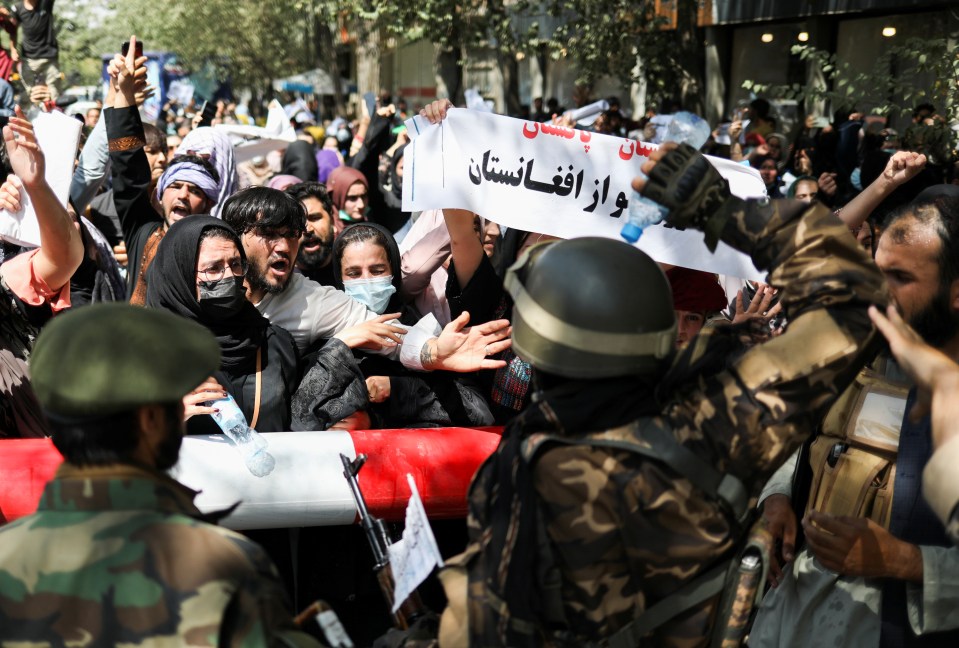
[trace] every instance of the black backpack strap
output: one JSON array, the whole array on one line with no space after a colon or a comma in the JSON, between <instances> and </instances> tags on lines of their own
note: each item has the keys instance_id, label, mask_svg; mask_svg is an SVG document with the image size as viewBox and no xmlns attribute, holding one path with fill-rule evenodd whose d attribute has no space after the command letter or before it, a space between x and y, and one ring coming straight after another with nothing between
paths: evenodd
<instances>
[{"instance_id":1,"label":"black backpack strap","mask_svg":"<svg viewBox=\"0 0 959 648\"><path fill-rule=\"evenodd\" d=\"M716 596L723 591L732 560L724 560L716 566L694 579L672 594L654 604L635 619L598 645L610 648L635 648L640 645L642 639L651 632L679 614L696 606Z\"/></svg>"}]
</instances>

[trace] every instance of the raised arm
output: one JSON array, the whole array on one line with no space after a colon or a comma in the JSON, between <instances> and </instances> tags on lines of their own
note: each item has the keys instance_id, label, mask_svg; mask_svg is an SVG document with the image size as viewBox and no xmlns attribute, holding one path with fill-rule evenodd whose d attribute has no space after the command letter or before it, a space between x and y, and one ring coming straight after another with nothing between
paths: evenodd
<instances>
[{"instance_id":1,"label":"raised arm","mask_svg":"<svg viewBox=\"0 0 959 648\"><path fill-rule=\"evenodd\" d=\"M453 264L457 281L461 290L467 286L477 270L485 254L481 239L474 226L476 215L472 212L461 209L444 209L443 214L450 236Z\"/></svg>"},{"instance_id":2,"label":"raised arm","mask_svg":"<svg viewBox=\"0 0 959 648\"><path fill-rule=\"evenodd\" d=\"M899 151L890 158L882 174L844 207L837 216L851 229L855 229L862 225L883 200L897 188L914 177L924 169L927 161L926 156L922 154L908 151Z\"/></svg>"},{"instance_id":3,"label":"raised arm","mask_svg":"<svg viewBox=\"0 0 959 648\"><path fill-rule=\"evenodd\" d=\"M114 108L104 110L109 144L115 204L125 240L129 243L134 233L145 223L158 221L162 218L152 207L148 191L152 179L149 164L143 149L145 138L135 99L137 86L145 84L145 57L133 61L135 41L134 36L127 57L116 56L109 66L111 81L116 87Z\"/></svg>"},{"instance_id":4,"label":"raised arm","mask_svg":"<svg viewBox=\"0 0 959 648\"><path fill-rule=\"evenodd\" d=\"M71 181L70 192L71 202L78 213L83 214L91 200L95 197L109 172L110 159L106 127L106 120L101 111L100 118L88 137L80 154L77 166Z\"/></svg>"},{"instance_id":5,"label":"raised arm","mask_svg":"<svg viewBox=\"0 0 959 648\"><path fill-rule=\"evenodd\" d=\"M40 248L33 260L33 273L54 292L67 284L82 261L84 251L80 233L44 178L45 158L37 142L32 124L24 118L21 108L16 107L16 115L2 131L11 167L33 203L39 225Z\"/></svg>"},{"instance_id":6,"label":"raised arm","mask_svg":"<svg viewBox=\"0 0 959 648\"><path fill-rule=\"evenodd\" d=\"M706 232L707 244L722 241L751 256L756 267L769 270L769 283L781 290L781 302L789 323L785 334L752 348L726 371L693 382L698 398L687 398L669 411L678 433L688 444L713 459L718 467L741 478L755 496L767 478L780 466L821 421L829 407L853 379L869 354L875 351L876 336L866 310L870 304L886 305L889 298L882 274L841 222L821 205L808 206L792 201L744 201L730 195L727 184L704 158L687 146L663 145L642 169L651 175L648 182L636 179L634 187L671 210L668 218L674 226L693 226ZM672 371L683 371L679 362Z\"/></svg>"},{"instance_id":7,"label":"raised arm","mask_svg":"<svg viewBox=\"0 0 959 648\"><path fill-rule=\"evenodd\" d=\"M434 272L441 267L451 252L451 242L447 227L435 210L429 210L422 213L403 242L411 242L411 238L415 236L417 241L401 255L402 284L401 293L405 301L412 301L429 287ZM423 232L427 227L430 231Z\"/></svg>"}]
</instances>

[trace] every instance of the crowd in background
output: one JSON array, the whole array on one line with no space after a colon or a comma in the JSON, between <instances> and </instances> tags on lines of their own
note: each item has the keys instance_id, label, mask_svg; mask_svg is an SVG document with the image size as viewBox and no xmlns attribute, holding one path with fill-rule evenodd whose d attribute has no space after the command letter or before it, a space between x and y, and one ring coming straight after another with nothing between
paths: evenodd
<instances>
[{"instance_id":1,"label":"crowd in background","mask_svg":"<svg viewBox=\"0 0 959 648\"><path fill-rule=\"evenodd\" d=\"M512 302L503 284L504 272L531 246L554 237L498 226L496 214L476 214L454 209L412 213L403 210L404 151L409 140L403 121L412 114L402 97L381 91L373 110L356 119L323 115L316 103L290 97L285 109L297 141L238 163L234 140L215 127L220 124L252 124L250 107L223 99L205 118L197 104L166 103L155 123L143 123L138 107L149 94L143 59L119 54L110 64L110 82L101 107L82 115L84 134L66 208L61 207L42 178L43 159L30 124L10 94L7 148L0 151L0 206L16 212L27 193L36 207L42 243L32 250L3 242L0 438L48 437L51 430L31 392L26 362L37 333L57 314L97 302L124 301L173 312L213 331L222 351L222 367L183 400L189 433L217 433L212 417L216 401L230 394L258 431L503 425L527 407L535 389L530 366L507 348ZM959 221L953 134L934 105L916 105L910 126L901 133L852 108L805 117L787 128L769 101L759 97L718 123L703 151L757 168L769 196L825 205L839 217L872 257L888 220L934 218L942 247L931 254L939 266L916 270L903 261L881 263L909 320L928 343L947 350L959 333L959 307L951 294ZM778 301L782 288L666 265L679 327L677 349L685 349L705 326L739 325L749 345L761 343L789 327ZM560 123L606 135L658 143L670 113L629 115L613 97L590 124L571 124L558 101L537 99L520 118ZM55 84L34 76L32 92L19 92L24 106L57 111ZM930 282L910 313L906 285L920 283L926 271ZM51 60L49 52L25 50L25 58ZM263 537L281 556L284 541ZM956 571L951 553L938 568ZM50 65L36 65L36 74L52 74ZM895 245L909 244L908 231ZM143 354L163 352L161 344Z\"/></svg>"}]
</instances>

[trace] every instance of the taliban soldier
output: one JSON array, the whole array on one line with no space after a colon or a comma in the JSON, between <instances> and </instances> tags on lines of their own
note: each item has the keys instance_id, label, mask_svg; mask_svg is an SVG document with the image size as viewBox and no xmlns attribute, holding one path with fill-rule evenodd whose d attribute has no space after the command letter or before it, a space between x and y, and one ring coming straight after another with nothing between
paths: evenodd
<instances>
[{"instance_id":1,"label":"taliban soldier","mask_svg":"<svg viewBox=\"0 0 959 648\"><path fill-rule=\"evenodd\" d=\"M781 290L783 309L790 323L786 334L740 354L740 332L733 327L709 327L674 356L675 318L668 285L658 266L640 250L609 239L579 239L535 246L510 269L505 284L514 302L513 349L533 367L533 404L510 423L496 452L479 470L470 488L469 546L442 575L450 600L440 631L440 645L707 646L717 620L726 568L739 551L748 512L765 480L805 438L856 373L875 338L865 307L888 302L881 274L839 220L822 207L787 201L745 201L731 196L726 182L694 148L666 145L643 167L650 179L633 184L668 209L671 226L701 228L711 248L720 240L750 255L755 265L770 272L769 283Z\"/></svg>"},{"instance_id":2,"label":"taliban soldier","mask_svg":"<svg viewBox=\"0 0 959 648\"><path fill-rule=\"evenodd\" d=\"M34 390L53 431L53 442L66 461L45 489L37 513L0 528L0 645L39 645L317 645L313 640L295 630L275 568L260 548L242 536L208 523L217 516L201 514L192 501L196 493L162 473L176 464L183 435L183 398L219 366L219 345L204 327L167 313L120 304L90 306L54 319L39 335L30 363Z\"/></svg>"},{"instance_id":3,"label":"taliban soldier","mask_svg":"<svg viewBox=\"0 0 959 648\"><path fill-rule=\"evenodd\" d=\"M940 521L948 512L925 505L920 495L921 475L933 456L929 417L915 416L917 397L902 369L882 354L863 370L828 412L813 438L771 478L761 496L762 511L773 537L780 537L787 566L771 568L773 588L764 598L750 636L752 648L804 647L811 644L873 646L959 646L956 610L959 600L959 556ZM876 264L887 278L892 299L921 339L957 359L959 352L959 201L941 194L933 199L919 199L889 214L876 249ZM798 534L797 516L802 520L803 535Z\"/></svg>"}]
</instances>

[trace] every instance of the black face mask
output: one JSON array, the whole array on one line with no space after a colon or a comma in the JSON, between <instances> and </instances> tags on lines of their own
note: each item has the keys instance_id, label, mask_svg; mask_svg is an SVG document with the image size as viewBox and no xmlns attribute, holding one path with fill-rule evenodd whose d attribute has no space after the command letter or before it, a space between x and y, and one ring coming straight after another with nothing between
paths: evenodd
<instances>
[{"instance_id":1,"label":"black face mask","mask_svg":"<svg viewBox=\"0 0 959 648\"><path fill-rule=\"evenodd\" d=\"M218 321L226 319L238 313L246 301L245 291L243 283L243 277L225 276L217 281L199 281L199 303L203 314L211 319Z\"/></svg>"}]
</instances>

